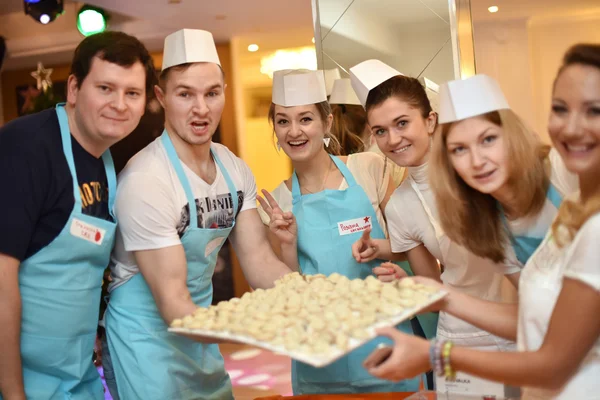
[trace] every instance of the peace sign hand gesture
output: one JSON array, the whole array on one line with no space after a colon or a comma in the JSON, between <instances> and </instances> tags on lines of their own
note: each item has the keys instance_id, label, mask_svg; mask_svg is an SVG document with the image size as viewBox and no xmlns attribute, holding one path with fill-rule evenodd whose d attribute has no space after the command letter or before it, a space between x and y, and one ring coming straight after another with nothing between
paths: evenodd
<instances>
[{"instance_id":1,"label":"peace sign hand gesture","mask_svg":"<svg viewBox=\"0 0 600 400\"><path fill-rule=\"evenodd\" d=\"M269 192L263 189L261 191L264 197L264 198L257 194L257 198L262 208L266 212L270 219L269 227L271 231L279 240L283 244L295 244L297 239L297 227L296 220L292 212L284 212Z\"/></svg>"}]
</instances>

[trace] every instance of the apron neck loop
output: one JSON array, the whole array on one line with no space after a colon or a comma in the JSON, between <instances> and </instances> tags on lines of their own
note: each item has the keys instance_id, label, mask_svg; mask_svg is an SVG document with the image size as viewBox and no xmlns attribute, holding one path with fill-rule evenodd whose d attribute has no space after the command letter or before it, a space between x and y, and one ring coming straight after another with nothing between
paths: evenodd
<instances>
[{"instance_id":1,"label":"apron neck loop","mask_svg":"<svg viewBox=\"0 0 600 400\"><path fill-rule=\"evenodd\" d=\"M189 206L189 228L198 228L197 213L197 209L195 199L190 185L182 165L171 140L165 128L161 136L161 140L166 151L170 162L173 167L186 195Z\"/></svg>"},{"instance_id":2,"label":"apron neck loop","mask_svg":"<svg viewBox=\"0 0 600 400\"><path fill-rule=\"evenodd\" d=\"M161 136L161 140L166 151L171 164L172 165L183 188L189 205L190 215L190 228L198 228L198 218L193 216L197 216L197 208L194 195L186 175L183 169L182 163L178 156L171 140L165 128ZM225 179L229 190L232 202L234 216L236 215L239 205L237 190L233 181L219 158L213 150L211 145L210 153ZM235 217L234 219L234 226L235 224Z\"/></svg>"},{"instance_id":3,"label":"apron neck loop","mask_svg":"<svg viewBox=\"0 0 600 400\"><path fill-rule=\"evenodd\" d=\"M345 179L348 187L356 186L357 184L352 174L344 162L340 160L337 156L329 155L331 159ZM293 201L301 197L300 185L295 169L292 175L292 195Z\"/></svg>"}]
</instances>

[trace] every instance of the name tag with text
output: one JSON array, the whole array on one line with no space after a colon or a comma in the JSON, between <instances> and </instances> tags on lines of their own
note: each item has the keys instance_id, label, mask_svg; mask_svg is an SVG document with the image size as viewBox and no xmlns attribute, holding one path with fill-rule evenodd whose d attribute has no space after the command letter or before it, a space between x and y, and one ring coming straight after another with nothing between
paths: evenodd
<instances>
[{"instance_id":1,"label":"name tag with text","mask_svg":"<svg viewBox=\"0 0 600 400\"><path fill-rule=\"evenodd\" d=\"M367 217L358 218L341 222L338 223L338 227L339 235L346 235L364 231L372 227L371 217L365 216Z\"/></svg>"},{"instance_id":2,"label":"name tag with text","mask_svg":"<svg viewBox=\"0 0 600 400\"><path fill-rule=\"evenodd\" d=\"M74 236L96 244L101 245L103 241L105 234L105 230L80 220L74 217L70 229L70 233Z\"/></svg>"}]
</instances>

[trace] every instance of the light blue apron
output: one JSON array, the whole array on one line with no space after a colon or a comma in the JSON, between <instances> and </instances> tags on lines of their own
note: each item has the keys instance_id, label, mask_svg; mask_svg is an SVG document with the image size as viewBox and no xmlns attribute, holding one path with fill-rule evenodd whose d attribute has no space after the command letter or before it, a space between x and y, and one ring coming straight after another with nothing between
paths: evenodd
<instances>
[{"instance_id":1,"label":"light blue apron","mask_svg":"<svg viewBox=\"0 0 600 400\"><path fill-rule=\"evenodd\" d=\"M545 237L534 237L514 235L511 232L502 207L499 204L501 217L506 230L511 240L512 246L516 254L518 260L524 265L539 246ZM558 210L562 202L562 196L551 182L547 191L547 197L556 208Z\"/></svg>"},{"instance_id":2,"label":"light blue apron","mask_svg":"<svg viewBox=\"0 0 600 400\"><path fill-rule=\"evenodd\" d=\"M376 214L370 201L364 191L357 183L345 164L338 157L330 156L344 177L348 185L346 190L325 190L315 194L301 195L297 176L294 171L292 179L293 212L298 222L298 249L299 263L303 274L322 274L329 275L336 272L352 279L358 278L363 279L372 274L372 269L381 262L376 260L369 263L357 263L350 251L352 244L361 237L362 232L340 235L338 223L355 219L370 218L372 226L371 237L376 238L385 238L384 232L378 222ZM323 368L316 368L300 362L292 361L292 382L294 394L390 392L417 391L419 387L420 377L395 383L375 378L366 371L362 365L365 358L381 343L392 345L392 341L386 338L375 338L343 358ZM410 322L406 321L396 327L407 334L413 334Z\"/></svg>"},{"instance_id":3,"label":"light blue apron","mask_svg":"<svg viewBox=\"0 0 600 400\"><path fill-rule=\"evenodd\" d=\"M137 273L128 281L111 292L106 317L106 332L119 395L122 400L150 400L233 399L231 383L225 368L223 359L216 344L201 344L167 331L168 327L161 317L151 292L141 273ZM197 206L191 187L170 138L165 129L161 138L171 163L185 191L190 211L190 225L181 239L187 262L187 285L194 303L205 308L211 305L213 291L212 279L218 253L233 227L222 229L203 229L198 227ZM229 175L215 153L211 149L211 154L226 180L230 193L234 216L238 206L237 191ZM219 243L209 254L205 254L208 243Z\"/></svg>"},{"instance_id":4,"label":"light blue apron","mask_svg":"<svg viewBox=\"0 0 600 400\"><path fill-rule=\"evenodd\" d=\"M21 263L19 270L19 284L22 302L21 351L25 392L28 400L75 400L104 399L103 389L99 375L92 362L93 353L98 323L98 314L103 273L108 264L114 241L116 223L83 214L80 191L73 157L71 136L66 112L62 103L56 107L60 128L63 150L73 181L74 207L66 224L58 236L48 245ZM108 207L112 216L117 177L109 150L102 154L108 183L109 200Z\"/></svg>"}]
</instances>

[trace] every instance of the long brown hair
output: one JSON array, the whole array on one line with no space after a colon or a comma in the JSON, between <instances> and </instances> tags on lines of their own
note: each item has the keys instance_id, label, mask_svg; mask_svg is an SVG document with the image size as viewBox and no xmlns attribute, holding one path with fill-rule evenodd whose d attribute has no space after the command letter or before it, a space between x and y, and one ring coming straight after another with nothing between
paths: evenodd
<instances>
[{"instance_id":1,"label":"long brown hair","mask_svg":"<svg viewBox=\"0 0 600 400\"><path fill-rule=\"evenodd\" d=\"M600 211L600 195L589 199L583 204L568 200L563 201L559 210L559 213L552 226L553 235L558 245L563 246L569 243L574 237L583 224L592 216ZM573 65L584 65L594 67L600 71L600 45L596 44L577 44L570 48L566 53L563 59L563 63L557 74L556 80L566 68Z\"/></svg>"},{"instance_id":2,"label":"long brown hair","mask_svg":"<svg viewBox=\"0 0 600 400\"><path fill-rule=\"evenodd\" d=\"M333 117L333 122L331 132L338 140L341 146L343 155L347 155L361 152L365 150L365 145L361 137L367 124L367 119L365 110L359 105L335 104L331 106Z\"/></svg>"},{"instance_id":3,"label":"long brown hair","mask_svg":"<svg viewBox=\"0 0 600 400\"><path fill-rule=\"evenodd\" d=\"M476 255L500 262L505 259L505 249L509 239L501 216L497 201L489 194L482 193L469 186L456 172L451 162L446 144L447 136L454 123L442 124L440 129L434 137L429 177L431 186L435 196L440 220L442 227L450 239L464 246ZM520 217L535 215L540 212L544 205L549 184L549 166L546 162L550 147L542 143L537 135L527 127L521 119L511 110L501 110L482 115L490 122L503 128L507 157L510 161L508 184L514 194L516 207L515 216Z\"/></svg>"},{"instance_id":4,"label":"long brown hair","mask_svg":"<svg viewBox=\"0 0 600 400\"><path fill-rule=\"evenodd\" d=\"M325 148L326 152L332 155L341 155L342 153L341 146L337 138L329 132L325 131L324 137L330 139L329 145ZM327 120L331 112L331 107L327 101L323 101L315 104L321 120L325 127L327 126ZM273 137L275 141L275 104L271 103L268 114L268 118L273 128Z\"/></svg>"}]
</instances>

